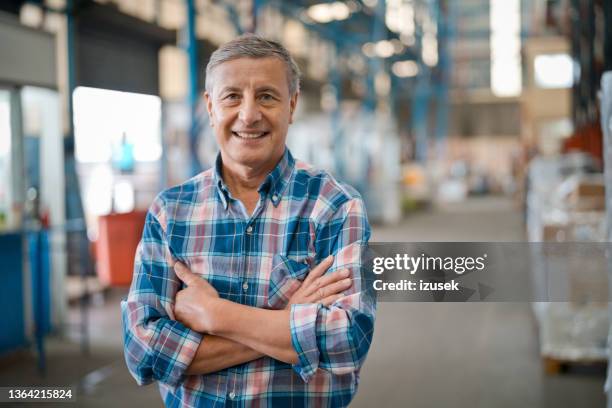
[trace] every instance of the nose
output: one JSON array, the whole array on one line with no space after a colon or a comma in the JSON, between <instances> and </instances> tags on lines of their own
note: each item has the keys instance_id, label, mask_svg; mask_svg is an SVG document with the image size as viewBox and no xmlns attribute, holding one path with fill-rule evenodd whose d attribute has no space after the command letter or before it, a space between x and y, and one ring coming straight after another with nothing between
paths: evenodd
<instances>
[{"instance_id":1,"label":"nose","mask_svg":"<svg viewBox=\"0 0 612 408\"><path fill-rule=\"evenodd\" d=\"M240 109L239 118L245 125L249 126L258 122L261 118L261 113L258 106L256 102L250 98L245 98L242 104Z\"/></svg>"}]
</instances>

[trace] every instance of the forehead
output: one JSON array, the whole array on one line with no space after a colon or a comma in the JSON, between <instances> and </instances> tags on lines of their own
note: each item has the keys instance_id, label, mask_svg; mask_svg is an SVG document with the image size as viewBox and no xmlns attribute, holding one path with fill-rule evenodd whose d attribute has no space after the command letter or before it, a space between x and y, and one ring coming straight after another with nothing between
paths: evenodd
<instances>
[{"instance_id":1,"label":"forehead","mask_svg":"<svg viewBox=\"0 0 612 408\"><path fill-rule=\"evenodd\" d=\"M239 89L256 88L264 86L271 86L277 89L281 92L289 92L288 85L287 69L285 63L277 57L268 57L264 58L240 58L224 62L216 67L213 72L212 84L214 93L226 87L239 88Z\"/></svg>"}]
</instances>

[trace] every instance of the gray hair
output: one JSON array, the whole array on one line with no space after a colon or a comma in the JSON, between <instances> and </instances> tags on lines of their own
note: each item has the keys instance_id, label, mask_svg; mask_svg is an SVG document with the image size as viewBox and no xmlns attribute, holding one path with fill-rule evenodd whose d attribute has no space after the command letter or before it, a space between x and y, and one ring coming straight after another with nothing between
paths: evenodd
<instances>
[{"instance_id":1,"label":"gray hair","mask_svg":"<svg viewBox=\"0 0 612 408\"><path fill-rule=\"evenodd\" d=\"M300 71L295 61L286 48L276 41L266 39L254 34L244 34L222 45L216 50L212 54L206 67L205 86L206 91L210 93L212 90L212 74L214 69L222 63L241 58L260 58L273 57L278 58L285 63L287 70L287 77L290 95L293 95L300 90Z\"/></svg>"}]
</instances>

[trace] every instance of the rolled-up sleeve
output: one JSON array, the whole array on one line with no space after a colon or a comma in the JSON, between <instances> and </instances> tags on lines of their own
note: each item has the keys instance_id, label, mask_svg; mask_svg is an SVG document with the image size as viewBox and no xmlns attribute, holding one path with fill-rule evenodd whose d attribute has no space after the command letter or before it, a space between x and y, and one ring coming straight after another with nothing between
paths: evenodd
<instances>
[{"instance_id":1,"label":"rolled-up sleeve","mask_svg":"<svg viewBox=\"0 0 612 408\"><path fill-rule=\"evenodd\" d=\"M128 369L140 386L156 381L175 386L180 382L187 368L191 363L203 336L174 320L173 309L175 295L179 287L179 283L172 269L173 261L167 241L163 202L158 197L147 214L142 238L136 253L134 275L128 297L121 303L124 334L124 353Z\"/></svg>"},{"instance_id":2,"label":"rolled-up sleeve","mask_svg":"<svg viewBox=\"0 0 612 408\"><path fill-rule=\"evenodd\" d=\"M361 368L371 344L373 334L375 314L375 299L365 286L364 280L363 259L370 234L370 229L362 200L358 198L353 198L342 205L333 215L330 220L317 231L316 247L317 255L321 260L330 254L334 255L334 263L327 273L340 269L350 269L353 284L343 297L327 308L319 304L302 304L292 305L290 321L292 344L298 355L300 361L292 367L307 383L319 368L340 375L356 372Z\"/></svg>"}]
</instances>

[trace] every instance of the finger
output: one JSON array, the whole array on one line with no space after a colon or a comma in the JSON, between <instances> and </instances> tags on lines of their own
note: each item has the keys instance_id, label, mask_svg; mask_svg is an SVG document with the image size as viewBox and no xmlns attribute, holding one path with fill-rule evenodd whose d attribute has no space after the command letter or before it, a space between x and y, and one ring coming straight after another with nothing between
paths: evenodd
<instances>
[{"instance_id":1,"label":"finger","mask_svg":"<svg viewBox=\"0 0 612 408\"><path fill-rule=\"evenodd\" d=\"M314 281L309 285L305 287L304 292L306 296L314 294L316 290L320 288L325 287L335 282L340 281L350 276L350 272L347 268L342 270L339 270L324 276Z\"/></svg>"},{"instance_id":2,"label":"finger","mask_svg":"<svg viewBox=\"0 0 612 408\"><path fill-rule=\"evenodd\" d=\"M345 296L345 295L341 293L342 294L337 294L329 296L319 302L320 303L324 306L329 306L334 303L338 300Z\"/></svg>"},{"instance_id":3,"label":"finger","mask_svg":"<svg viewBox=\"0 0 612 408\"><path fill-rule=\"evenodd\" d=\"M327 293L326 288L318 288L316 292L317 301L319 301L326 297L328 295L328 291Z\"/></svg>"},{"instance_id":4,"label":"finger","mask_svg":"<svg viewBox=\"0 0 612 408\"><path fill-rule=\"evenodd\" d=\"M341 293L352 285L352 280L349 278L347 278L319 288L312 293L311 298L313 298L312 302L319 302L323 299L327 297Z\"/></svg>"},{"instance_id":5,"label":"finger","mask_svg":"<svg viewBox=\"0 0 612 408\"><path fill-rule=\"evenodd\" d=\"M326 295L326 297L331 295L338 294L339 294L346 290L350 288L352 284L352 280L350 278L346 278L346 279L341 280L328 285L324 288L324 292Z\"/></svg>"},{"instance_id":6,"label":"finger","mask_svg":"<svg viewBox=\"0 0 612 408\"><path fill-rule=\"evenodd\" d=\"M176 262L174 266L174 270L178 278L184 283L188 286L196 283L200 280L197 275L191 272L184 264L180 262Z\"/></svg>"},{"instance_id":7,"label":"finger","mask_svg":"<svg viewBox=\"0 0 612 408\"><path fill-rule=\"evenodd\" d=\"M343 269L341 270L335 271L332 273L325 275L319 279L320 283L319 285L320 287L324 287L329 285L333 283L350 277L350 271L347 269Z\"/></svg>"},{"instance_id":8,"label":"finger","mask_svg":"<svg viewBox=\"0 0 612 408\"><path fill-rule=\"evenodd\" d=\"M321 276L330 268L333 263L334 256L330 255L322 261L315 267L310 271L308 275L304 281L304 284L308 284Z\"/></svg>"}]
</instances>

